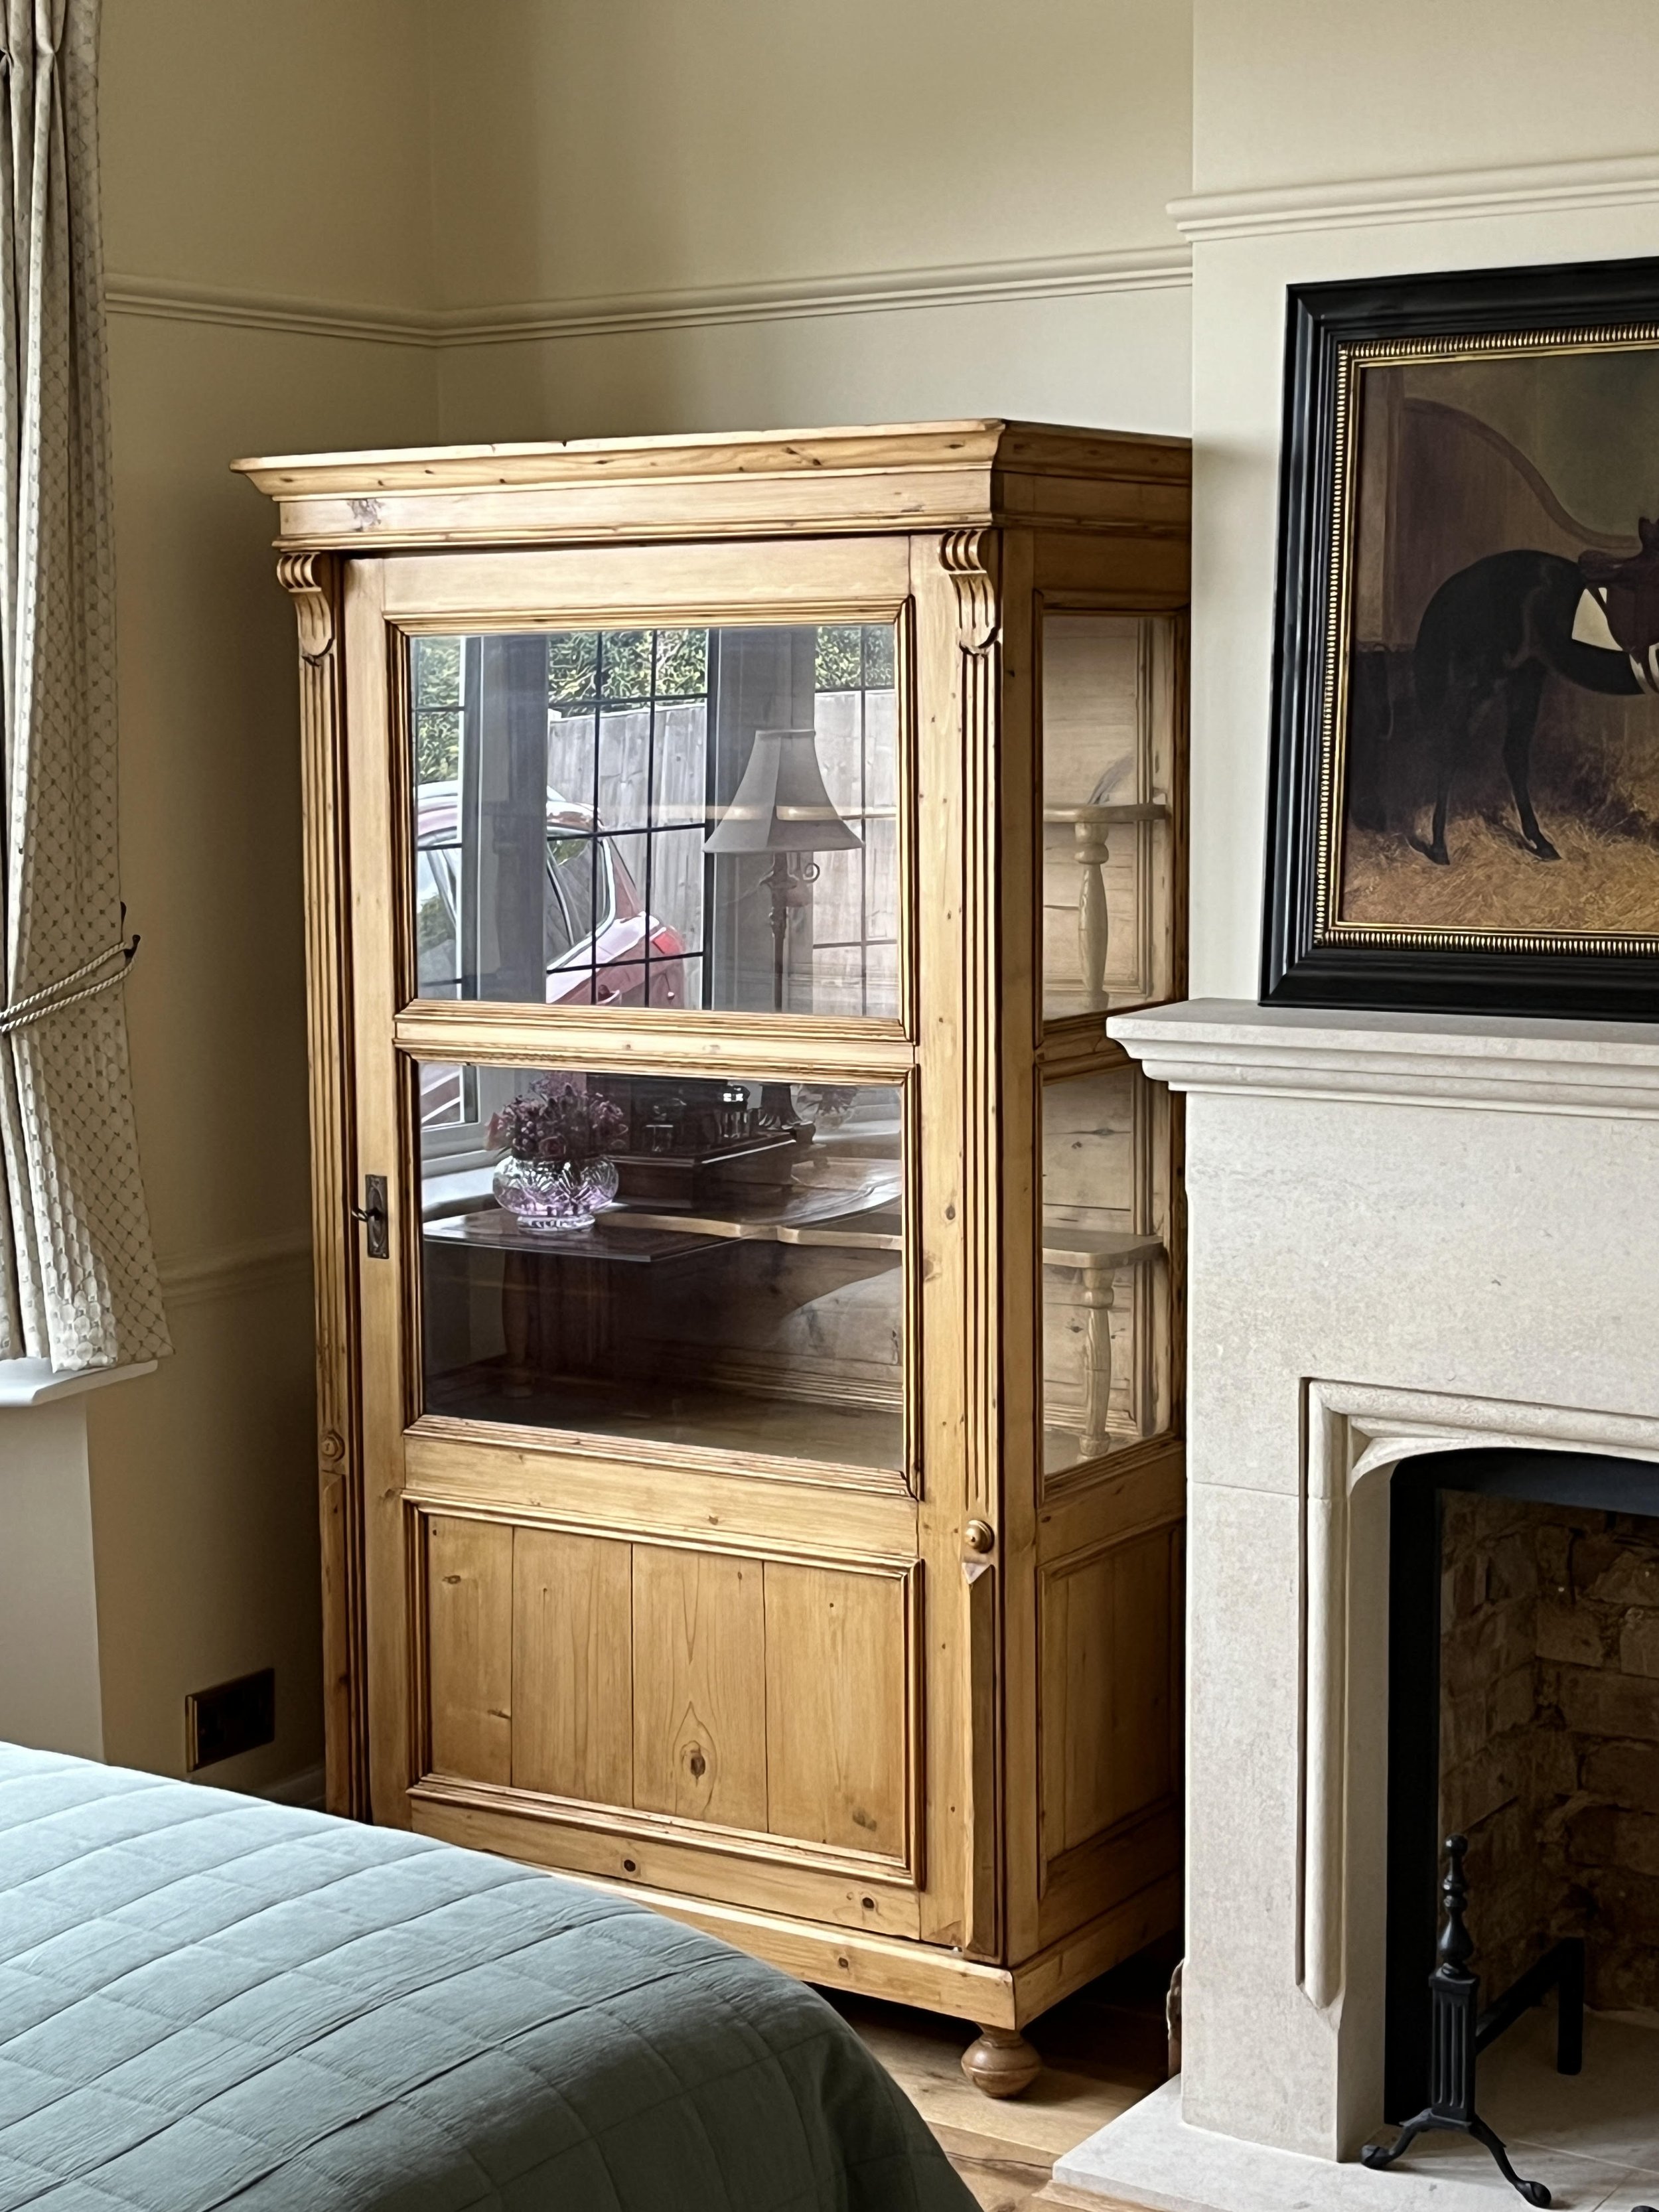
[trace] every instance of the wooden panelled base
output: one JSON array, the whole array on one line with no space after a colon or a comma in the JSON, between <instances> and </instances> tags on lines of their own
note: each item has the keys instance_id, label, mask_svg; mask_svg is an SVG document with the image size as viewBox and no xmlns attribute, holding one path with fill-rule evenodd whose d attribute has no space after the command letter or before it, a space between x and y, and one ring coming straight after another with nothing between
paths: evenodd
<instances>
[{"instance_id":1,"label":"wooden panelled base","mask_svg":"<svg viewBox=\"0 0 1659 2212\"><path fill-rule=\"evenodd\" d=\"M935 1946L848 1929L837 1929L636 1884L575 1873L526 1857L564 1878L635 1902L702 1929L810 1983L969 2019L982 2028L1020 2029L1070 1994L1176 1926L1181 1911L1181 1878L1171 1874L1013 1969L1000 1966ZM417 1800L411 1808L416 1831L477 1849L479 1835L462 1809Z\"/></svg>"}]
</instances>

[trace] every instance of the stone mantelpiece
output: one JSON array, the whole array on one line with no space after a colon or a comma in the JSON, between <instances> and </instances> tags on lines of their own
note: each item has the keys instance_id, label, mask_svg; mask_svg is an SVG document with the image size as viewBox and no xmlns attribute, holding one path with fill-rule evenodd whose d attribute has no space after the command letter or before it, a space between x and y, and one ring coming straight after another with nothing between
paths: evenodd
<instances>
[{"instance_id":1,"label":"stone mantelpiece","mask_svg":"<svg viewBox=\"0 0 1659 2212\"><path fill-rule=\"evenodd\" d=\"M1285 1011L1209 1000L1114 1019L1111 1030L1152 1075L1188 1093L1189 1595L1188 1900L1181 2113L1188 2129L1323 2160L1349 2160L1381 2123L1388 1485L1390 1469L1410 1453L1474 1444L1568 1445L1659 1460L1659 1026ZM1057 2179L1110 2191L1112 2129L1061 2165ZM1137 2141L1139 2199L1121 2172L1119 2194L1145 2202L1147 2116ZM1393 2201L1405 2210L1413 2189L1395 2173ZM1158 2202L1184 2203L1176 2175ZM1205 2205L1235 2212L1209 2183Z\"/></svg>"},{"instance_id":2,"label":"stone mantelpiece","mask_svg":"<svg viewBox=\"0 0 1659 2212\"><path fill-rule=\"evenodd\" d=\"M1272 1092L1309 1098L1361 1098L1378 1103L1458 1104L1520 1111L1659 1118L1659 1025L1425 1013L1358 1013L1335 1010L1267 1008L1240 1001L1210 999L1113 1018L1108 1027L1153 1077L1188 1093Z\"/></svg>"}]
</instances>

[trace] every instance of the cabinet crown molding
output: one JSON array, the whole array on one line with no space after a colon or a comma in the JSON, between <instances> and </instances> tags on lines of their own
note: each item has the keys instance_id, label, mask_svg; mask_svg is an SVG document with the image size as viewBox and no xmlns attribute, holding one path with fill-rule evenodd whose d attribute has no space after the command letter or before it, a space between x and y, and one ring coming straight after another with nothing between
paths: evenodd
<instances>
[{"instance_id":1,"label":"cabinet crown molding","mask_svg":"<svg viewBox=\"0 0 1659 2212\"><path fill-rule=\"evenodd\" d=\"M538 543L834 532L971 531L1009 524L1109 529L1185 544L1189 520L1190 446L1185 439L1047 426L990 417L937 422L254 458L232 465L281 507L281 547L289 550Z\"/></svg>"}]
</instances>

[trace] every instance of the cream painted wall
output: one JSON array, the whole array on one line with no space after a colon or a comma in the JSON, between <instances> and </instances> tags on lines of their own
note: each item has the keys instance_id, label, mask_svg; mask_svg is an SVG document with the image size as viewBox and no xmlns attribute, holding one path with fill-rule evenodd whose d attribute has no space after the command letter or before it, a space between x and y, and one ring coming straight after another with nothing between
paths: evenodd
<instances>
[{"instance_id":1,"label":"cream painted wall","mask_svg":"<svg viewBox=\"0 0 1659 2212\"><path fill-rule=\"evenodd\" d=\"M1186 8L1162 0L1028 0L1017 9L987 0L437 0L434 17L435 270L438 297L447 306L598 296L1097 251L1103 246L1176 245L1164 204L1187 185L1189 45Z\"/></svg>"},{"instance_id":2,"label":"cream painted wall","mask_svg":"<svg viewBox=\"0 0 1659 2212\"><path fill-rule=\"evenodd\" d=\"M518 302L597 300L651 310L691 295L690 320L619 332L457 347L442 356L442 434L453 440L606 434L996 413L1176 432L1187 427L1188 325L1184 283L865 313L696 320L695 295L876 274L1130 253L1178 263L1182 252L1164 204L1190 185L1188 11L1165 0L1031 0L1019 10L974 0L434 0L435 298L449 312Z\"/></svg>"},{"instance_id":3,"label":"cream painted wall","mask_svg":"<svg viewBox=\"0 0 1659 2212\"><path fill-rule=\"evenodd\" d=\"M166 278L185 285L362 304L425 305L433 283L425 0L103 0L101 133L106 260L113 275Z\"/></svg>"},{"instance_id":4,"label":"cream painted wall","mask_svg":"<svg viewBox=\"0 0 1659 2212\"><path fill-rule=\"evenodd\" d=\"M423 349L124 313L111 319L111 362L118 552L124 892L143 946L127 986L137 1114L147 1188L176 1351L155 1376L99 1393L88 1405L106 1755L161 1771L182 1771L185 1692L269 1663L277 1668L277 1741L212 1771L212 1780L252 1785L307 1769L321 1758L295 665L292 610L273 579L270 509L227 469L233 457L257 451L430 440L436 431L434 356ZM425 53L418 0L106 0L101 114L107 263L118 286L152 277L184 289L417 307L429 291L430 245Z\"/></svg>"},{"instance_id":5,"label":"cream painted wall","mask_svg":"<svg viewBox=\"0 0 1659 2212\"><path fill-rule=\"evenodd\" d=\"M1565 9L1555 0L1395 0L1386 6L1353 7L1335 0L1195 0L1194 185L1200 192L1652 153L1655 146L1652 15L1650 9Z\"/></svg>"},{"instance_id":6,"label":"cream painted wall","mask_svg":"<svg viewBox=\"0 0 1659 2212\"><path fill-rule=\"evenodd\" d=\"M1194 994L1254 998L1257 992L1269 741L1272 633L1285 289L1291 283L1384 273L1659 253L1659 137L1650 94L1659 76L1659 12L1565 17L1554 0L1398 0L1386 10L1351 9L1310 0L1198 0L1194 10L1194 170L1206 196L1193 210L1199 222L1228 215L1245 229L1194 236L1193 372L1194 474L1192 988ZM1652 180L1632 203L1474 212L1448 204L1410 219L1353 221L1318 189L1345 178L1385 179L1407 197L1415 177L1467 171L1531 169L1544 197L1565 181L1552 164L1646 155ZM1300 206L1267 217L1225 204L1224 194L1282 186Z\"/></svg>"},{"instance_id":7,"label":"cream painted wall","mask_svg":"<svg viewBox=\"0 0 1659 2212\"><path fill-rule=\"evenodd\" d=\"M246 1775L289 1772L316 1756L308 1321L299 1267L280 1258L303 1232L305 1170L295 691L289 612L269 580L269 516L223 465L246 451L432 440L574 435L994 411L1181 430L1194 427L1198 477L1193 983L1201 992L1254 995L1261 902L1284 286L1322 276L1659 251L1659 199L1358 222L1321 198L1330 183L1649 155L1659 17L1564 15L1555 0L1408 0L1369 11L1312 1L1066 0L106 0L106 204L112 270L184 290L275 299L267 326L236 330L128 313L114 327L127 896L146 945L131 987L139 1116L160 1248L177 1279L205 1258L216 1292L177 1309L179 1354L155 1379L103 1395L91 1411L105 1692L112 1755L176 1766L185 1689L274 1659L283 1671L283 1739ZM1208 197L1284 187L1303 211L1195 240L1194 289L1100 276L1115 255L1176 264L1179 237L1162 210L1194 184ZM822 312L840 280L908 270L1007 266L1036 258L1050 275L1024 295ZM278 327L283 299L396 309L443 346L331 340ZM455 343L454 318L501 321L531 303L540 324L507 343ZM571 303L599 301L634 326L573 333ZM1052 263L1089 258L1094 288L1055 295Z\"/></svg>"},{"instance_id":8,"label":"cream painted wall","mask_svg":"<svg viewBox=\"0 0 1659 2212\"><path fill-rule=\"evenodd\" d=\"M1018 17L983 3L780 0L106 0L103 125L106 258L123 309L111 328L120 595L124 886L143 947L129 993L141 1144L178 1352L155 1377L101 1394L89 1407L105 1728L111 1758L177 1771L185 1691L269 1662L278 1668L279 1740L212 1777L252 1785L303 1770L319 1756L295 687L291 612L271 580L269 510L225 470L232 457L265 450L1000 411L1177 429L1185 423L1188 315L1182 283L1011 300L447 348L325 337L291 325L320 308L399 310L416 339L436 311L757 283L1071 255L1181 258L1163 203L1188 183L1187 11L1152 0L1039 0Z\"/></svg>"},{"instance_id":9,"label":"cream painted wall","mask_svg":"<svg viewBox=\"0 0 1659 2212\"><path fill-rule=\"evenodd\" d=\"M278 1668L279 1741L212 1777L257 1785L319 1758L296 720L292 616L271 578L269 512L225 465L255 451L1000 412L1178 431L1187 420L1188 310L1166 200L1189 185L1188 11L1159 0L1037 0L1016 14L983 0L106 0L103 121L106 257L122 311L111 328L120 598L125 892L144 946L128 988L141 1143L178 1352L155 1377L101 1394L88 1407L106 1737L111 1758L177 1771L186 1691L266 1663ZM699 320L699 294L937 267L978 269L1102 256L1084 291L861 312ZM397 310L416 340L434 317L540 301L556 321L574 298L680 295L679 320L625 333L443 346L346 340L292 326L319 310ZM1152 285L1113 264L1123 254L1160 265Z\"/></svg>"},{"instance_id":10,"label":"cream painted wall","mask_svg":"<svg viewBox=\"0 0 1659 2212\"><path fill-rule=\"evenodd\" d=\"M1190 294L1185 285L1092 295L841 314L456 348L441 356L442 436L456 442L945 418L982 414L1184 434L1189 413Z\"/></svg>"}]
</instances>

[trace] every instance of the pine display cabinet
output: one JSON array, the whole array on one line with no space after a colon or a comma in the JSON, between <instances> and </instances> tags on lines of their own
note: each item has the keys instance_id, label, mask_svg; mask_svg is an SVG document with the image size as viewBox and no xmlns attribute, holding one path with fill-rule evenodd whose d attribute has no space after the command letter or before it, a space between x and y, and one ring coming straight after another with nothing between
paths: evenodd
<instances>
[{"instance_id":1,"label":"pine display cabinet","mask_svg":"<svg viewBox=\"0 0 1659 2212\"><path fill-rule=\"evenodd\" d=\"M1026 2021L1177 1923L1182 1511L1180 1134L1171 1103L1105 1036L1104 1014L1182 993L1188 450L1176 441L976 420L915 427L264 459L239 465L280 507L280 578L296 600L301 649L330 1804L616 1888L824 1984L931 2008L980 2023L968 2069L994 2094L1031 2078Z\"/></svg>"}]
</instances>

